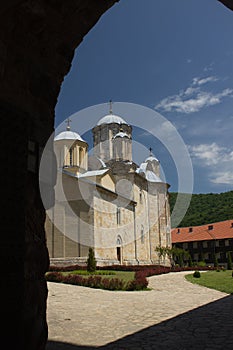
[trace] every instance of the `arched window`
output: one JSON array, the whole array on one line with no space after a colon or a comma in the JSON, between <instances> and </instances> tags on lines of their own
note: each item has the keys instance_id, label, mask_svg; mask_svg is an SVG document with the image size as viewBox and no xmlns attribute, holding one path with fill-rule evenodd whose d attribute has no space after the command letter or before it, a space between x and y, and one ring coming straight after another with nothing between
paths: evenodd
<instances>
[{"instance_id":1,"label":"arched window","mask_svg":"<svg viewBox=\"0 0 233 350\"><path fill-rule=\"evenodd\" d=\"M117 246L121 246L122 244L122 239L120 235L118 235L116 243Z\"/></svg>"},{"instance_id":2,"label":"arched window","mask_svg":"<svg viewBox=\"0 0 233 350\"><path fill-rule=\"evenodd\" d=\"M117 208L117 213L116 211L117 219L117 224L120 225L121 223L121 213L120 208Z\"/></svg>"},{"instance_id":3,"label":"arched window","mask_svg":"<svg viewBox=\"0 0 233 350\"><path fill-rule=\"evenodd\" d=\"M69 154L69 161L71 167L73 164L73 151L70 147Z\"/></svg>"},{"instance_id":4,"label":"arched window","mask_svg":"<svg viewBox=\"0 0 233 350\"><path fill-rule=\"evenodd\" d=\"M81 146L79 149L79 166L82 167L84 166L82 166L83 158L83 149Z\"/></svg>"},{"instance_id":5,"label":"arched window","mask_svg":"<svg viewBox=\"0 0 233 350\"><path fill-rule=\"evenodd\" d=\"M144 227L145 226L141 225L141 243L144 243Z\"/></svg>"}]
</instances>

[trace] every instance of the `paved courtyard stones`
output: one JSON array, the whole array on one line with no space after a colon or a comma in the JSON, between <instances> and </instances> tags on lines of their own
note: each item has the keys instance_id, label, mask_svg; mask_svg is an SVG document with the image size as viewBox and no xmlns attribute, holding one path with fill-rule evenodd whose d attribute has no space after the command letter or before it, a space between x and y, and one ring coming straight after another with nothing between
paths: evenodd
<instances>
[{"instance_id":1,"label":"paved courtyard stones","mask_svg":"<svg viewBox=\"0 0 233 350\"><path fill-rule=\"evenodd\" d=\"M56 283L48 283L49 294L47 314L49 329L49 342L47 346L47 350L58 349L66 350L71 349L75 350L97 348L113 350L118 349L167 349L177 350L188 349L225 349L233 349L233 339L232 335L233 323L232 317L233 311L233 297L221 292L189 283L184 276L188 272L179 272L150 277L149 282L150 291L128 292L114 292ZM206 338L212 344L205 342Z\"/></svg>"}]
</instances>

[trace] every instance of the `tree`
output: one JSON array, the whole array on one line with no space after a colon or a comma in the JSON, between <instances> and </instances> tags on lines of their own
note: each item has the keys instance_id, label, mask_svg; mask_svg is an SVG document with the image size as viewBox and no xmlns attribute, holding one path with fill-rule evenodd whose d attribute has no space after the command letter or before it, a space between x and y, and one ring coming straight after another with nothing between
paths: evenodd
<instances>
[{"instance_id":1,"label":"tree","mask_svg":"<svg viewBox=\"0 0 233 350\"><path fill-rule=\"evenodd\" d=\"M165 261L167 253L167 247L164 247L160 245L158 246L157 246L155 250L158 254L159 258L159 265L160 263L161 257L163 257L164 263L165 266Z\"/></svg>"},{"instance_id":2,"label":"tree","mask_svg":"<svg viewBox=\"0 0 233 350\"><path fill-rule=\"evenodd\" d=\"M87 262L87 271L91 272L95 272L96 270L96 261L94 251L94 249L90 247L89 250L89 252Z\"/></svg>"},{"instance_id":3,"label":"tree","mask_svg":"<svg viewBox=\"0 0 233 350\"><path fill-rule=\"evenodd\" d=\"M177 263L178 263L179 266L182 267L184 266L184 260L187 261L189 259L190 255L191 254L187 251L181 248L176 247L174 246L172 250L173 252L173 260Z\"/></svg>"}]
</instances>

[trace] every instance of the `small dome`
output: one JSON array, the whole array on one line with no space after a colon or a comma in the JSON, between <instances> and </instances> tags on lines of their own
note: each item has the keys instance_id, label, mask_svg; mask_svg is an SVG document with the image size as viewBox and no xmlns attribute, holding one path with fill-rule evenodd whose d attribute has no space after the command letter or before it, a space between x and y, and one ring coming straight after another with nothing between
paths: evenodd
<instances>
[{"instance_id":1,"label":"small dome","mask_svg":"<svg viewBox=\"0 0 233 350\"><path fill-rule=\"evenodd\" d=\"M114 140L116 138L120 138L118 137L123 138L124 138L124 137L129 139L130 138L129 135L124 132L120 132L118 133L114 136Z\"/></svg>"},{"instance_id":2,"label":"small dome","mask_svg":"<svg viewBox=\"0 0 233 350\"><path fill-rule=\"evenodd\" d=\"M162 181L153 171L147 170L145 174L145 176L147 180L147 181L152 182L156 182L156 183L160 182L161 183Z\"/></svg>"},{"instance_id":3,"label":"small dome","mask_svg":"<svg viewBox=\"0 0 233 350\"><path fill-rule=\"evenodd\" d=\"M159 161L156 157L152 156L150 156L144 161L147 162L153 162L154 161L159 162Z\"/></svg>"},{"instance_id":4,"label":"small dome","mask_svg":"<svg viewBox=\"0 0 233 350\"><path fill-rule=\"evenodd\" d=\"M98 121L97 125L108 124L114 123L121 124L127 124L124 120L124 119L119 116L112 114L108 114L110 115L107 115L103 117Z\"/></svg>"},{"instance_id":5,"label":"small dome","mask_svg":"<svg viewBox=\"0 0 233 350\"><path fill-rule=\"evenodd\" d=\"M106 168L106 165L103 160L96 156L90 155L89 154L88 161L88 169L91 170L98 170L104 168Z\"/></svg>"},{"instance_id":6,"label":"small dome","mask_svg":"<svg viewBox=\"0 0 233 350\"><path fill-rule=\"evenodd\" d=\"M54 139L54 141L67 140L72 140L76 141L77 140L85 142L79 134L75 132L69 130L65 130L67 131L64 131L57 135Z\"/></svg>"},{"instance_id":7,"label":"small dome","mask_svg":"<svg viewBox=\"0 0 233 350\"><path fill-rule=\"evenodd\" d=\"M161 183L162 181L159 176L154 173L154 171L148 169L148 163L144 162L143 164L142 162L139 168L137 168L136 173L137 173L144 176L147 180L149 182L159 182Z\"/></svg>"}]
</instances>

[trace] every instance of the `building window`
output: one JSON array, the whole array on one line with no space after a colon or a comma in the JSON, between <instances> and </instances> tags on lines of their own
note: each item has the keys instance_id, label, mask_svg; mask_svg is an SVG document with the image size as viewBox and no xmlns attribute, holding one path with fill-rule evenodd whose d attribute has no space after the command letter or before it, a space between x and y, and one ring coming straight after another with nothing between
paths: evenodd
<instances>
[{"instance_id":1,"label":"building window","mask_svg":"<svg viewBox=\"0 0 233 350\"><path fill-rule=\"evenodd\" d=\"M196 249L197 247L197 242L193 242L193 248Z\"/></svg>"},{"instance_id":2,"label":"building window","mask_svg":"<svg viewBox=\"0 0 233 350\"><path fill-rule=\"evenodd\" d=\"M180 229L178 227L177 231L178 235L180 233Z\"/></svg>"},{"instance_id":3,"label":"building window","mask_svg":"<svg viewBox=\"0 0 233 350\"><path fill-rule=\"evenodd\" d=\"M142 204L142 190L140 190L139 197L140 204Z\"/></svg>"},{"instance_id":4,"label":"building window","mask_svg":"<svg viewBox=\"0 0 233 350\"><path fill-rule=\"evenodd\" d=\"M221 261L225 261L226 259L226 253L222 252L220 252L220 259Z\"/></svg>"},{"instance_id":5,"label":"building window","mask_svg":"<svg viewBox=\"0 0 233 350\"><path fill-rule=\"evenodd\" d=\"M225 240L225 246L229 246L229 240Z\"/></svg>"},{"instance_id":6,"label":"building window","mask_svg":"<svg viewBox=\"0 0 233 350\"><path fill-rule=\"evenodd\" d=\"M208 228L208 230L213 230L213 225L209 225Z\"/></svg>"},{"instance_id":7,"label":"building window","mask_svg":"<svg viewBox=\"0 0 233 350\"><path fill-rule=\"evenodd\" d=\"M225 247L225 241L224 240L220 240L219 243L219 247Z\"/></svg>"},{"instance_id":8,"label":"building window","mask_svg":"<svg viewBox=\"0 0 233 350\"><path fill-rule=\"evenodd\" d=\"M184 243L183 244L183 249L187 249L188 247L188 243L186 242Z\"/></svg>"},{"instance_id":9,"label":"building window","mask_svg":"<svg viewBox=\"0 0 233 350\"><path fill-rule=\"evenodd\" d=\"M203 248L207 248L208 246L207 241L203 241Z\"/></svg>"},{"instance_id":10,"label":"building window","mask_svg":"<svg viewBox=\"0 0 233 350\"><path fill-rule=\"evenodd\" d=\"M117 224L120 225L121 223L121 213L120 208L117 208L117 214L116 212L117 218Z\"/></svg>"},{"instance_id":11,"label":"building window","mask_svg":"<svg viewBox=\"0 0 233 350\"><path fill-rule=\"evenodd\" d=\"M219 247L219 241L217 239L215 242L215 246L218 247Z\"/></svg>"},{"instance_id":12,"label":"building window","mask_svg":"<svg viewBox=\"0 0 233 350\"><path fill-rule=\"evenodd\" d=\"M83 158L83 149L81 146L79 149L79 166L82 167L84 166L82 166Z\"/></svg>"},{"instance_id":13,"label":"building window","mask_svg":"<svg viewBox=\"0 0 233 350\"><path fill-rule=\"evenodd\" d=\"M191 226L189 229L189 233L193 232L193 228Z\"/></svg>"},{"instance_id":14,"label":"building window","mask_svg":"<svg viewBox=\"0 0 233 350\"><path fill-rule=\"evenodd\" d=\"M144 227L145 226L141 225L141 243L144 243Z\"/></svg>"},{"instance_id":15,"label":"building window","mask_svg":"<svg viewBox=\"0 0 233 350\"><path fill-rule=\"evenodd\" d=\"M69 158L70 166L74 165L73 164L73 151L71 148L69 151Z\"/></svg>"}]
</instances>

